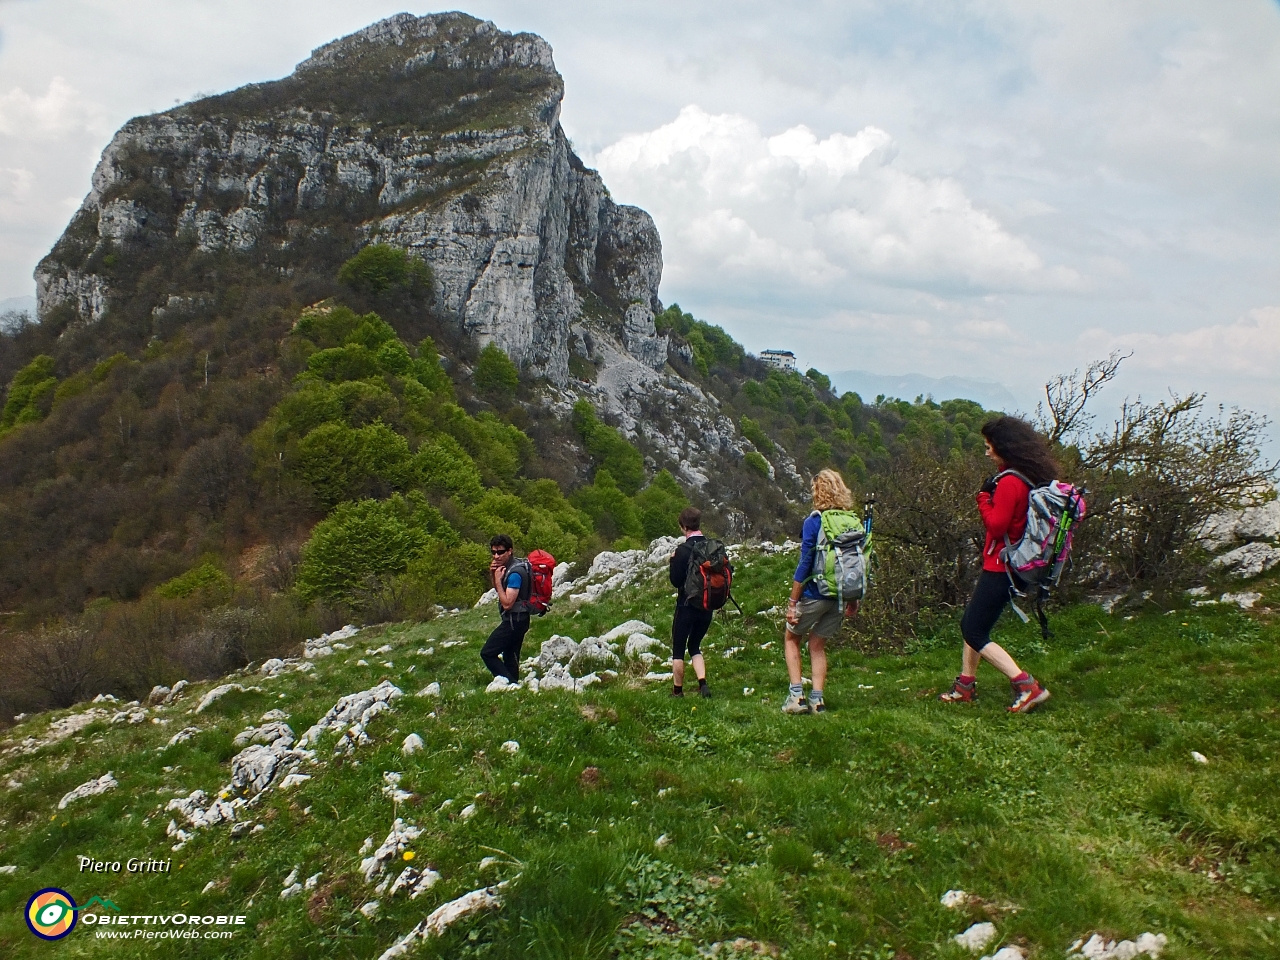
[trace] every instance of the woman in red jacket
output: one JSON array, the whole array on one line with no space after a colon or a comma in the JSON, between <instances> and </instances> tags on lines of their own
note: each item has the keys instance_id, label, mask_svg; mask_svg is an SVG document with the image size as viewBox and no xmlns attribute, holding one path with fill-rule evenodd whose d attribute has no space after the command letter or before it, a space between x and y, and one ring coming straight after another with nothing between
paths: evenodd
<instances>
[{"instance_id":1,"label":"woman in red jacket","mask_svg":"<svg viewBox=\"0 0 1280 960\"><path fill-rule=\"evenodd\" d=\"M990 632L1010 601L1012 586L1001 553L1006 543L1017 544L1025 532L1030 486L1046 484L1057 477L1060 469L1043 437L1027 422L1011 416L1002 416L984 424L981 431L986 440L986 454L995 464L999 473L985 482L975 499L986 530L982 572L960 623L964 642L961 675L957 677L951 689L938 698L947 703L970 702L976 697L976 670L981 659L985 659L1009 678L1014 693L1009 712L1028 712L1051 695L998 644L990 640Z\"/></svg>"}]
</instances>

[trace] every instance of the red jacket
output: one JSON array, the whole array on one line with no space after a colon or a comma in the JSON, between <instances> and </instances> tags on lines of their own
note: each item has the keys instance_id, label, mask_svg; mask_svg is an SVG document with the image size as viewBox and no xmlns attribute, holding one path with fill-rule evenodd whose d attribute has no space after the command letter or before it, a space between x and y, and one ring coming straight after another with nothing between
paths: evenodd
<instances>
[{"instance_id":1,"label":"red jacket","mask_svg":"<svg viewBox=\"0 0 1280 960\"><path fill-rule=\"evenodd\" d=\"M986 531L986 535L983 553L983 571L1004 572L1005 566L999 554L1005 545L1005 535L1013 545L1020 541L1025 531L1030 489L1027 484L1014 475L1006 475L999 480L994 496L985 492L979 492L976 500Z\"/></svg>"}]
</instances>

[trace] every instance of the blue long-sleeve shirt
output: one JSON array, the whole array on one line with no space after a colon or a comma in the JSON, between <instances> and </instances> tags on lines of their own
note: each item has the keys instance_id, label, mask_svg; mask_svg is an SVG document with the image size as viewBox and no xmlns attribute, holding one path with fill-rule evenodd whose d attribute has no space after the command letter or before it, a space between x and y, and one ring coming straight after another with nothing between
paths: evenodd
<instances>
[{"instance_id":1,"label":"blue long-sleeve shirt","mask_svg":"<svg viewBox=\"0 0 1280 960\"><path fill-rule=\"evenodd\" d=\"M800 558L793 578L795 582L804 582L812 574L816 555L816 547L821 525L820 516L815 513L810 515L803 523ZM802 591L802 598L821 599L816 580L808 580Z\"/></svg>"}]
</instances>

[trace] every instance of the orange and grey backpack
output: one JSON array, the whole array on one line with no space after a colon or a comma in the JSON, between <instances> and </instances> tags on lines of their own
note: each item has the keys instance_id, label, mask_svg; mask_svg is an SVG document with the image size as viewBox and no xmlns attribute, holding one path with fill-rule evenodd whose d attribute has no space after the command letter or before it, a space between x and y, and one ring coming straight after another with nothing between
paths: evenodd
<instances>
[{"instance_id":1,"label":"orange and grey backpack","mask_svg":"<svg viewBox=\"0 0 1280 960\"><path fill-rule=\"evenodd\" d=\"M701 537L686 542L690 554L684 589L684 595L689 605L702 610L713 611L722 608L731 598L732 567L723 543L716 539Z\"/></svg>"}]
</instances>

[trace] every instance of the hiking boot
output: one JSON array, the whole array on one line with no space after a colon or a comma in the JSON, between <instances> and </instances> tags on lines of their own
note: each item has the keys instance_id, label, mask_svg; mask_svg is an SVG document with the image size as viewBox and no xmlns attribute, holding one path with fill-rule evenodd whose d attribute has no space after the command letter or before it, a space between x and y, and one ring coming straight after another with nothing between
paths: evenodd
<instances>
[{"instance_id":1,"label":"hiking boot","mask_svg":"<svg viewBox=\"0 0 1280 960\"><path fill-rule=\"evenodd\" d=\"M794 694L789 694L781 708L783 713L790 714L806 714L810 713L810 708L807 699L802 696L798 696Z\"/></svg>"},{"instance_id":2,"label":"hiking boot","mask_svg":"<svg viewBox=\"0 0 1280 960\"><path fill-rule=\"evenodd\" d=\"M1011 681L1014 697L1012 704L1008 708L1008 712L1021 713L1029 712L1037 705L1049 699L1050 695L1049 691L1041 686L1035 678L1028 675L1027 679L1020 681Z\"/></svg>"},{"instance_id":3,"label":"hiking boot","mask_svg":"<svg viewBox=\"0 0 1280 960\"><path fill-rule=\"evenodd\" d=\"M826 711L825 702L822 700L813 700L810 705L810 712L814 714L825 713Z\"/></svg>"},{"instance_id":4,"label":"hiking boot","mask_svg":"<svg viewBox=\"0 0 1280 960\"><path fill-rule=\"evenodd\" d=\"M976 699L976 680L965 683L957 676L950 691L940 694L938 698L942 703L964 703L971 702Z\"/></svg>"},{"instance_id":5,"label":"hiking boot","mask_svg":"<svg viewBox=\"0 0 1280 960\"><path fill-rule=\"evenodd\" d=\"M673 689L670 694L671 697L683 697L684 693L682 689L678 690Z\"/></svg>"},{"instance_id":6,"label":"hiking boot","mask_svg":"<svg viewBox=\"0 0 1280 960\"><path fill-rule=\"evenodd\" d=\"M707 699L711 698L712 695L708 685L702 684L699 689L699 693L700 697Z\"/></svg>"}]
</instances>

